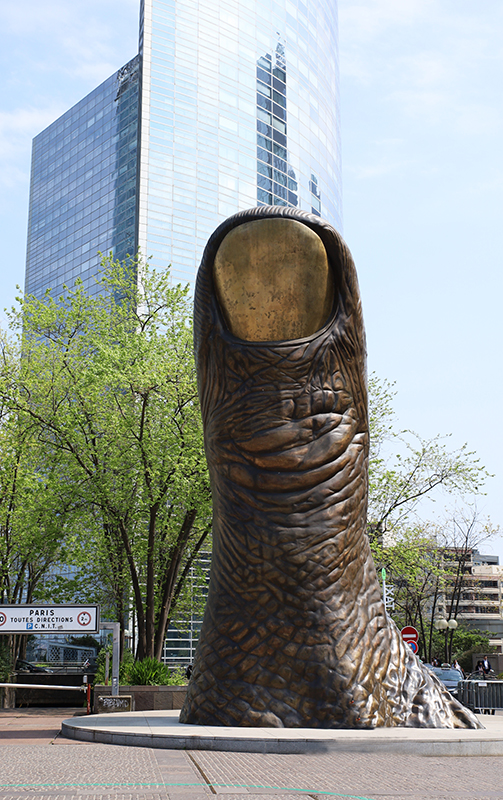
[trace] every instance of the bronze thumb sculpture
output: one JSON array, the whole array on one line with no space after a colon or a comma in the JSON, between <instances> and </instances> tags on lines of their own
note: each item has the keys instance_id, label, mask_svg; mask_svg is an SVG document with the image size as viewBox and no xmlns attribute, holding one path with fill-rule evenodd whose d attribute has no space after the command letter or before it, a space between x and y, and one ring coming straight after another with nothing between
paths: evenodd
<instances>
[{"instance_id":1,"label":"bronze thumb sculpture","mask_svg":"<svg viewBox=\"0 0 503 800\"><path fill-rule=\"evenodd\" d=\"M461 706L407 648L384 608L366 533L368 434L364 327L355 268L350 253L339 234L320 218L288 208L264 207L243 212L225 221L210 238L199 270L195 298L195 342L200 396L214 504L213 552L209 596L188 695L179 720L210 725L345 728L385 726L480 727L472 713Z\"/></svg>"}]
</instances>

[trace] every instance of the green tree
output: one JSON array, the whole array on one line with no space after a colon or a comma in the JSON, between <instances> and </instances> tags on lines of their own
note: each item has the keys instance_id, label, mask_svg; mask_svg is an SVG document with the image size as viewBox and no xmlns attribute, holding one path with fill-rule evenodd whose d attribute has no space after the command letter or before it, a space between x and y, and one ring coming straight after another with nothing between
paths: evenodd
<instances>
[{"instance_id":1,"label":"green tree","mask_svg":"<svg viewBox=\"0 0 503 800\"><path fill-rule=\"evenodd\" d=\"M409 431L397 431L393 408L394 386L371 375L369 383L369 403L371 444L369 470L369 497L368 532L376 566L386 568L389 582L393 584L395 592L395 607L393 615L398 625L414 625L420 633L420 653L430 661L440 640L443 644L443 660L450 660L454 646L455 633L436 634L433 623L439 607L451 619L458 613L461 594L470 579L469 561L474 548L498 532L488 521L480 521L472 510L473 499L479 493L488 474L467 445L450 452L442 436L426 440ZM445 521L425 519L426 501L438 499L442 493L468 503Z\"/></svg>"},{"instance_id":2,"label":"green tree","mask_svg":"<svg viewBox=\"0 0 503 800\"><path fill-rule=\"evenodd\" d=\"M489 641L491 634L487 632L468 628L462 624L453 632L452 649L452 657L457 659L465 672L470 673L473 671L473 660L472 656L477 653L485 653L489 654L495 651L495 648L490 645ZM435 655L442 649L438 648Z\"/></svg>"},{"instance_id":3,"label":"green tree","mask_svg":"<svg viewBox=\"0 0 503 800\"><path fill-rule=\"evenodd\" d=\"M448 629L444 632L436 631L434 625L436 617L456 619L461 609L460 602L463 593L472 589L477 580L471 573L473 551L496 532L487 521L479 520L475 514L468 518L459 511L457 516L442 525L427 523L421 528L404 529L388 547L374 545L375 558L386 567L388 582L394 586L395 606L391 615L398 626L413 625L419 630L419 647L422 657L430 663L433 657L449 663L453 656L459 655L459 636L456 630Z\"/></svg>"},{"instance_id":4,"label":"green tree","mask_svg":"<svg viewBox=\"0 0 503 800\"><path fill-rule=\"evenodd\" d=\"M44 459L33 420L15 405L21 398L12 396L5 402L5 384L0 392L4 398L0 403L0 603L5 604L31 603L38 588L47 573L60 558L67 524L67 508L60 494L56 463ZM17 351L3 335L0 340L0 380L16 381L19 376L19 360ZM26 636L8 636L2 645L9 650L12 663L18 657L25 657Z\"/></svg>"},{"instance_id":5,"label":"green tree","mask_svg":"<svg viewBox=\"0 0 503 800\"><path fill-rule=\"evenodd\" d=\"M409 430L397 431L393 408L393 387L389 382L380 380L373 373L369 380L369 422L371 443L369 465L369 535L372 542L376 540L386 543L392 540L399 532L420 520L419 511L424 511L424 500L434 500L440 491L463 498L472 497L480 493L488 474L475 455L466 444L452 451L446 446L445 437L437 436L428 440Z\"/></svg>"},{"instance_id":6,"label":"green tree","mask_svg":"<svg viewBox=\"0 0 503 800\"><path fill-rule=\"evenodd\" d=\"M478 578L472 575L473 553L478 551L481 544L498 534L499 530L493 527L490 521L480 519L476 509L459 509L449 522L439 532L438 539L442 549L445 572L442 581L440 598L442 602L444 616L448 619L456 619L461 608L460 604L463 595L481 591L480 582ZM445 661L451 661L453 649L455 649L455 631L449 630L445 633L444 650L444 657Z\"/></svg>"},{"instance_id":7,"label":"green tree","mask_svg":"<svg viewBox=\"0 0 503 800\"><path fill-rule=\"evenodd\" d=\"M386 568L388 584L394 587L394 608L391 615L399 627L410 625L416 627L419 633L419 651L427 660L431 660L430 651L431 623L439 592L440 582L444 574L444 566L441 549L428 528L415 527L403 530L393 543L386 546L380 545L378 541L374 541L373 552L377 564Z\"/></svg>"},{"instance_id":8,"label":"green tree","mask_svg":"<svg viewBox=\"0 0 503 800\"><path fill-rule=\"evenodd\" d=\"M23 351L17 376L3 375L4 402L31 419L44 452L57 466L57 476L73 507L82 509L90 527L83 536L96 556L94 564L113 588L118 619L122 621L132 594L138 632L137 657L160 657L169 618L191 564L210 532L210 494L203 444L192 347L191 317L187 288L170 284L169 273L158 274L140 261L128 266L105 259L96 295L90 295L79 281L61 297L25 298L11 318Z\"/></svg>"}]
</instances>

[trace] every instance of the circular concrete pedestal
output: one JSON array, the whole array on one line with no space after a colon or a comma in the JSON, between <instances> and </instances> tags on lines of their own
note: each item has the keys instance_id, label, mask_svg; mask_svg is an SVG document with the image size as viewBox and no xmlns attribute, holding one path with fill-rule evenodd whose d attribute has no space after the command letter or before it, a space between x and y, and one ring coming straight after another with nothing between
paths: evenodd
<instances>
[{"instance_id":1,"label":"circular concrete pedestal","mask_svg":"<svg viewBox=\"0 0 503 800\"><path fill-rule=\"evenodd\" d=\"M485 730L390 728L383 728L362 731L338 730L216 727L179 724L179 711L149 711L139 712L94 715L69 719L62 722L62 735L69 738L93 742L172 749L228 751L233 752L296 753L339 751L378 753L395 753L443 756L503 756L503 716L479 716Z\"/></svg>"}]
</instances>

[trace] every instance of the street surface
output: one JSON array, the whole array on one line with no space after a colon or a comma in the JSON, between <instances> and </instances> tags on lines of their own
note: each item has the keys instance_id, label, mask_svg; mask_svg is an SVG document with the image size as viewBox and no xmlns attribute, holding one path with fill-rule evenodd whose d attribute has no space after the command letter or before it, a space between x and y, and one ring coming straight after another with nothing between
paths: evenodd
<instances>
[{"instance_id":1,"label":"street surface","mask_svg":"<svg viewBox=\"0 0 503 800\"><path fill-rule=\"evenodd\" d=\"M61 721L75 714L75 709L17 709L0 711L0 800L156 800L204 800L215 795L230 800L328 800L465 800L503 800L503 757L430 757L355 753L300 755L224 753L201 751L174 751L87 743L63 739L59 734Z\"/></svg>"}]
</instances>

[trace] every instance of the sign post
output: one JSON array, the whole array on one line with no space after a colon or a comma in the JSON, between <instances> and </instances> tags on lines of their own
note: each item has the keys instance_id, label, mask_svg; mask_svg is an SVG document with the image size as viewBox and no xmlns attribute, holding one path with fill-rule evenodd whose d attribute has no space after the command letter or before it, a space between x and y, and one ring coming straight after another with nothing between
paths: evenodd
<instances>
[{"instance_id":1,"label":"sign post","mask_svg":"<svg viewBox=\"0 0 503 800\"><path fill-rule=\"evenodd\" d=\"M387 575L386 570L384 567L381 569L382 587L382 595L386 613L393 611L395 607L394 598L394 584L386 584L386 579Z\"/></svg>"},{"instance_id":2,"label":"sign post","mask_svg":"<svg viewBox=\"0 0 503 800\"><path fill-rule=\"evenodd\" d=\"M386 584L385 589L385 595L384 600L386 611L390 612L394 610L395 606L394 590L395 588L393 584Z\"/></svg>"},{"instance_id":3,"label":"sign post","mask_svg":"<svg viewBox=\"0 0 503 800\"><path fill-rule=\"evenodd\" d=\"M112 696L119 696L119 667L120 645L120 624L117 622L101 622L101 628L112 630L113 634L112 659Z\"/></svg>"},{"instance_id":4,"label":"sign post","mask_svg":"<svg viewBox=\"0 0 503 800\"><path fill-rule=\"evenodd\" d=\"M31 605L0 605L0 634L25 633L53 634L58 633L97 633L102 629L112 630L113 635L112 656L112 696L119 696L120 631L120 624L116 622L100 622L100 605L76 605L62 604L41 606ZM90 685L88 685L88 709L90 702Z\"/></svg>"}]
</instances>

